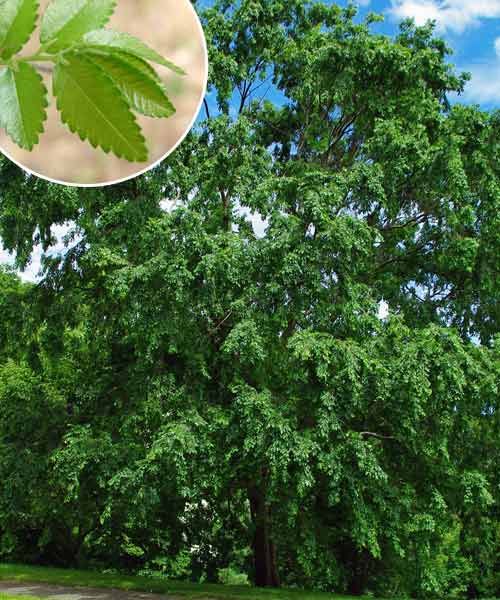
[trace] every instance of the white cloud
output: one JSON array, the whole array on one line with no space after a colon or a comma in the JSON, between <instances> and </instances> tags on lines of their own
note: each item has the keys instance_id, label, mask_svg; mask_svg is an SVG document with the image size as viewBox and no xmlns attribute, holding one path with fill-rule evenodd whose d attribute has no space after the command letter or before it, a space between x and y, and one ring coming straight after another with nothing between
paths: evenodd
<instances>
[{"instance_id":1,"label":"white cloud","mask_svg":"<svg viewBox=\"0 0 500 600\"><path fill-rule=\"evenodd\" d=\"M469 102L481 104L500 104L500 60L497 60L490 64L489 63L469 66L465 70L470 72L472 76L471 80L467 85L462 97Z\"/></svg>"},{"instance_id":2,"label":"white cloud","mask_svg":"<svg viewBox=\"0 0 500 600\"><path fill-rule=\"evenodd\" d=\"M401 1L393 2L390 11L397 19L414 18L416 23L419 25L423 25L429 20L438 20L440 15L439 8L433 0L403 0Z\"/></svg>"},{"instance_id":3,"label":"white cloud","mask_svg":"<svg viewBox=\"0 0 500 600\"><path fill-rule=\"evenodd\" d=\"M471 80L467 83L462 98L466 101L481 104L500 104L500 38L497 38L494 44L495 54L490 60L486 62L466 65L462 70L471 73Z\"/></svg>"},{"instance_id":4,"label":"white cloud","mask_svg":"<svg viewBox=\"0 0 500 600\"><path fill-rule=\"evenodd\" d=\"M498 57L500 58L500 37L495 40L495 50Z\"/></svg>"},{"instance_id":5,"label":"white cloud","mask_svg":"<svg viewBox=\"0 0 500 600\"><path fill-rule=\"evenodd\" d=\"M500 18L500 0L391 0L392 5L389 11L395 18L400 19L412 17L418 25L424 24L429 20L435 20L439 30L444 31L450 30L456 33L462 33L465 29L479 25L482 19Z\"/></svg>"}]
</instances>

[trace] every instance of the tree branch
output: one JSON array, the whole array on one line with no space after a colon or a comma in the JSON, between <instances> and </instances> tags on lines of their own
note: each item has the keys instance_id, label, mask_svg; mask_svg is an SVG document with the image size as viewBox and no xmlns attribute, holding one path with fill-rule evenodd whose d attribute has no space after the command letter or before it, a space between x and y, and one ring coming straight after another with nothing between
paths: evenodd
<instances>
[{"instance_id":1,"label":"tree branch","mask_svg":"<svg viewBox=\"0 0 500 600\"><path fill-rule=\"evenodd\" d=\"M390 436L376 433L367 431L359 432L360 436L373 437L380 439L384 439L395 440L394 436Z\"/></svg>"},{"instance_id":2,"label":"tree branch","mask_svg":"<svg viewBox=\"0 0 500 600\"><path fill-rule=\"evenodd\" d=\"M206 98L204 98L204 105L206 113L207 119L211 119L209 107Z\"/></svg>"}]
</instances>

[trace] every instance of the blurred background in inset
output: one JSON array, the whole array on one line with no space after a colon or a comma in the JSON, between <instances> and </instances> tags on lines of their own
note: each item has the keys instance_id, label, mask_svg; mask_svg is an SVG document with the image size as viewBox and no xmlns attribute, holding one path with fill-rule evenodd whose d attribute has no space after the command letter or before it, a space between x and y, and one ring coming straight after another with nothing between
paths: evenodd
<instances>
[{"instance_id":1,"label":"blurred background in inset","mask_svg":"<svg viewBox=\"0 0 500 600\"><path fill-rule=\"evenodd\" d=\"M138 37L164 56L183 68L188 74L183 78L161 66L155 65L177 110L176 114L168 119L157 119L136 115L147 141L150 155L148 163L131 163L92 147L87 141L83 142L61 122L51 91L51 73L42 74L49 92L50 105L44 131L39 143L32 152L22 150L9 139L4 131L0 129L0 149L6 154L26 168L45 177L67 183L84 184L108 183L135 175L160 159L173 148L184 135L197 113L206 86L206 52L203 34L198 20L189 0L118 0L114 15L106 27L126 32ZM39 32L38 27L21 54L26 55L36 52L39 46ZM40 15L44 11L50 0L40 0Z\"/></svg>"}]
</instances>

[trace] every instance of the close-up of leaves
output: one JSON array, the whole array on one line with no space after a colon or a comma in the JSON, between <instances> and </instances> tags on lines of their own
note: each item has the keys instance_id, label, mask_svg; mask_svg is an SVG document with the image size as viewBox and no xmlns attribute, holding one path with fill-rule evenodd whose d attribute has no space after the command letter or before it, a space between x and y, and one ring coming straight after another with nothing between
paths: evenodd
<instances>
[{"instance_id":1,"label":"close-up of leaves","mask_svg":"<svg viewBox=\"0 0 500 600\"><path fill-rule=\"evenodd\" d=\"M38 142L47 118L48 91L39 72L49 70L52 74L52 90L62 122L83 141L87 140L92 146L132 162L146 162L149 157L147 142L136 119L136 113L157 118L168 118L175 114L176 109L169 97L160 76L150 63L158 64L179 75L185 75L184 70L165 58L133 35L104 28L116 8L116 0L52 0L41 18L39 51L29 57L18 55L33 33L39 18L37 0L0 0L0 126L19 147L31 151Z\"/></svg>"}]
</instances>

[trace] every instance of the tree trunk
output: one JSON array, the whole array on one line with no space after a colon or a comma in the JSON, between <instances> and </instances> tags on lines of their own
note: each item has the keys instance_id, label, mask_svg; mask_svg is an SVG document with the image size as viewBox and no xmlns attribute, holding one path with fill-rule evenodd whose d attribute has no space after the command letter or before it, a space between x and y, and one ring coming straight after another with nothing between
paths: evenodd
<instances>
[{"instance_id":1,"label":"tree trunk","mask_svg":"<svg viewBox=\"0 0 500 600\"><path fill-rule=\"evenodd\" d=\"M253 554L254 555L255 585L259 587L280 587L280 581L277 567L276 552L276 547L271 537L270 524L270 514L268 505L266 504L265 497L261 490L254 488L249 491L249 496L252 520L254 525Z\"/></svg>"}]
</instances>

